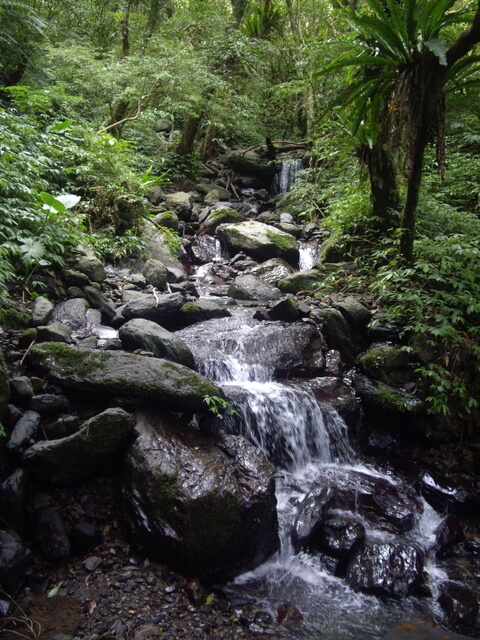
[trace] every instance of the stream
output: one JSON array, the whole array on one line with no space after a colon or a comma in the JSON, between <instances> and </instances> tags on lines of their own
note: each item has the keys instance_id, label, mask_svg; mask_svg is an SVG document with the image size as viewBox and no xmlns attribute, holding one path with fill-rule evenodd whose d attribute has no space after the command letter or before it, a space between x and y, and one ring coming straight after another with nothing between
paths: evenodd
<instances>
[{"instance_id":1,"label":"stream","mask_svg":"<svg viewBox=\"0 0 480 640\"><path fill-rule=\"evenodd\" d=\"M338 413L327 405L318 402L308 381L275 380L270 350L272 342L281 350L283 323L261 322L252 319L254 309L235 308L230 318L211 320L179 332L194 354L199 370L222 387L226 396L241 416L225 417L225 429L242 435L261 449L276 468L276 491L280 529L280 551L267 562L253 571L239 577L228 587L233 599L252 598L273 613L282 603L290 602L304 617L301 624L290 629L291 638L361 639L378 640L399 620L412 619L434 622L440 618L435 602L436 584L447 575L433 560L431 551L441 517L409 487L403 487L399 479L363 463L349 442L348 427ZM395 495L413 495L419 506L413 527L401 536L377 527L364 517L367 540L382 543L400 539L422 550L426 557L427 581L432 597L394 599L362 594L351 589L342 577L336 577L324 556L295 549L292 537L299 506L306 497L325 487L340 487L360 495L367 484L376 492L379 483L391 489ZM289 352L288 336L285 332L283 350Z\"/></svg>"}]
</instances>

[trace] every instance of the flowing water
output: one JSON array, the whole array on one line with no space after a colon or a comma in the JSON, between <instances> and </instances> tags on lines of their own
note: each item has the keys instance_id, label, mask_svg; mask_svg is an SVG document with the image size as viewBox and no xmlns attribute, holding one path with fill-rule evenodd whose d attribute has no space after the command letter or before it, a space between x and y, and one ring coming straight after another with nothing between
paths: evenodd
<instances>
[{"instance_id":1,"label":"flowing water","mask_svg":"<svg viewBox=\"0 0 480 640\"><path fill-rule=\"evenodd\" d=\"M279 552L267 562L253 571L239 577L230 587L233 596L254 598L275 615L276 609L281 603L290 602L304 615L302 623L288 631L289 637L301 639L320 638L327 640L373 640L382 638L386 630L402 619L435 620L435 597L422 600L411 597L401 600L387 600L355 592L343 580L332 575L321 556L294 551L290 535L299 505L308 493L322 486L347 486L356 491L358 486L378 481L395 488L401 484L398 479L363 464L357 458L348 438L348 428L337 412L317 401L307 382L273 380L273 367L265 355L265 332L281 329L281 323L256 322L251 319L252 311L238 310L232 318L210 321L179 333L192 350L202 373L222 386L226 396L241 415L241 419L230 418L230 429L240 429L244 436L261 449L277 468L276 485L281 546ZM414 528L404 538L428 552L434 540L434 532L441 520L432 508L417 497L419 508ZM394 536L386 531L377 529L366 522L367 538L377 541L391 541ZM437 582L446 576L433 564L427 564L432 592Z\"/></svg>"},{"instance_id":2,"label":"flowing water","mask_svg":"<svg viewBox=\"0 0 480 640\"><path fill-rule=\"evenodd\" d=\"M288 192L296 181L298 177L298 175L302 168L302 159L288 159L283 161L279 173L275 176L274 185L274 191L278 194L283 194Z\"/></svg>"}]
</instances>

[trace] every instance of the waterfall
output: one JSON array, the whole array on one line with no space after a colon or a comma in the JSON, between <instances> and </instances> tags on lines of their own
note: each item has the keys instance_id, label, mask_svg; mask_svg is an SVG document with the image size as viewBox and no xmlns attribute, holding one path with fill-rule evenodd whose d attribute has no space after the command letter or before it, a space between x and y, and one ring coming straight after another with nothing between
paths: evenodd
<instances>
[{"instance_id":1,"label":"waterfall","mask_svg":"<svg viewBox=\"0 0 480 640\"><path fill-rule=\"evenodd\" d=\"M276 175L274 181L274 189L275 193L280 194L287 193L295 183L298 177L298 174L302 168L302 159L289 159L282 162L280 171Z\"/></svg>"},{"instance_id":2,"label":"waterfall","mask_svg":"<svg viewBox=\"0 0 480 640\"><path fill-rule=\"evenodd\" d=\"M318 261L320 253L320 242L317 240L313 240L308 242L298 242L299 254L299 270L303 271L311 269Z\"/></svg>"}]
</instances>

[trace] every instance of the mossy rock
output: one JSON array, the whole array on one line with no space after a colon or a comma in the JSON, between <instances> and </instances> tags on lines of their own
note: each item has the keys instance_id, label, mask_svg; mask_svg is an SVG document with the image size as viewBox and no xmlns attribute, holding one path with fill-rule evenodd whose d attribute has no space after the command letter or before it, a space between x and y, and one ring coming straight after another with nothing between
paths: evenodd
<instances>
[{"instance_id":1,"label":"mossy rock","mask_svg":"<svg viewBox=\"0 0 480 640\"><path fill-rule=\"evenodd\" d=\"M154 219L155 224L161 227L164 227L178 232L179 224L179 219L176 213L167 210L157 214Z\"/></svg>"},{"instance_id":2,"label":"mossy rock","mask_svg":"<svg viewBox=\"0 0 480 640\"><path fill-rule=\"evenodd\" d=\"M222 390L202 376L182 365L162 359L113 351L104 352L80 350L69 346L57 343L43 343L32 348L29 355L32 365L46 373L49 378L63 387L95 394L104 397L123 398L137 404L149 401L166 409L197 412L206 410L204 396L223 396Z\"/></svg>"},{"instance_id":3,"label":"mossy rock","mask_svg":"<svg viewBox=\"0 0 480 640\"><path fill-rule=\"evenodd\" d=\"M181 318L181 322L184 326L188 326L200 322L216 318L229 317L231 314L229 310L219 305L210 299L202 298L197 298L199 299L185 303L180 310Z\"/></svg>"},{"instance_id":4,"label":"mossy rock","mask_svg":"<svg viewBox=\"0 0 480 640\"><path fill-rule=\"evenodd\" d=\"M224 161L225 165L241 175L248 176L252 176L260 179L268 184L274 179L277 170L275 163L264 158L252 150L235 150L228 154Z\"/></svg>"},{"instance_id":5,"label":"mossy rock","mask_svg":"<svg viewBox=\"0 0 480 640\"><path fill-rule=\"evenodd\" d=\"M318 288L321 275L318 269L311 269L292 274L279 281L277 285L280 290L285 293L291 293L295 294L301 291L311 292Z\"/></svg>"},{"instance_id":6,"label":"mossy rock","mask_svg":"<svg viewBox=\"0 0 480 640\"><path fill-rule=\"evenodd\" d=\"M396 425L400 421L404 421L409 416L413 418L422 414L425 408L423 402L415 395L408 393L379 381L374 381L364 376L359 375L354 378L354 387L368 413L374 417L376 422L380 421L387 426L389 425L388 420L392 418L396 418L392 424Z\"/></svg>"},{"instance_id":7,"label":"mossy rock","mask_svg":"<svg viewBox=\"0 0 480 640\"><path fill-rule=\"evenodd\" d=\"M200 233L205 233L213 235L219 225L246 221L246 218L231 207L220 207L209 214L203 223L200 229Z\"/></svg>"},{"instance_id":8,"label":"mossy rock","mask_svg":"<svg viewBox=\"0 0 480 640\"><path fill-rule=\"evenodd\" d=\"M390 385L402 385L415 380L415 374L413 370L413 365L418 361L409 348L402 347L385 344L375 344L367 351L358 357L356 364L365 375Z\"/></svg>"},{"instance_id":9,"label":"mossy rock","mask_svg":"<svg viewBox=\"0 0 480 640\"><path fill-rule=\"evenodd\" d=\"M248 221L235 224L222 224L217 229L217 234L231 253L244 252L251 257L260 262L276 257L286 260L289 264L298 265L299 252L296 238L290 234L279 230L272 226L254 221Z\"/></svg>"},{"instance_id":10,"label":"mossy rock","mask_svg":"<svg viewBox=\"0 0 480 640\"><path fill-rule=\"evenodd\" d=\"M30 315L20 312L15 309L11 308L5 309L0 309L0 325L3 329L8 330L24 330L32 325L32 321Z\"/></svg>"}]
</instances>

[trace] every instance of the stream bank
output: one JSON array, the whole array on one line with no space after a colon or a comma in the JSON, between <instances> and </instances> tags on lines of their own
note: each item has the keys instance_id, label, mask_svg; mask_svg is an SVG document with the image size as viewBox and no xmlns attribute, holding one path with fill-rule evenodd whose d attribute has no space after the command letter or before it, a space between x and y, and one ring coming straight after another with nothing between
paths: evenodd
<instances>
[{"instance_id":1,"label":"stream bank","mask_svg":"<svg viewBox=\"0 0 480 640\"><path fill-rule=\"evenodd\" d=\"M188 637L311 636L379 638L403 616L417 616L475 634L478 607L474 591L479 541L471 516L478 512L474 446L458 451L444 438L441 446L452 455L448 461L440 456L437 435L409 378L411 361L402 351L398 327L385 326L371 299L338 296L320 301L308 292L320 273L312 258L305 260L305 246L322 241L322 231L276 212L269 192L238 179L240 199L208 182L202 189L162 195L157 206L159 220L168 212L183 234L183 263L168 257L151 225L149 259L132 268L105 270L94 257L81 256L51 289L51 301L40 297L28 311L27 330L4 327L3 341L10 370L11 397L4 417L9 435L2 461L2 518L25 539L16 545L18 561L12 591L21 590L34 553L40 597L59 584L59 596L73 597L82 621L65 632L73 637ZM451 586L432 614L430 604L437 601L415 556L413 579L402 569L402 590L393 579L393 594L377 584L341 588L342 574L355 575L351 556L341 558L332 550L345 536L341 532L325 543L326 527L360 495L364 505L339 531L360 530L349 549L360 565L365 562L359 518L375 511L378 520L368 528L378 537L388 502L398 502L397 477L410 482L402 523L386 533L407 533L416 527L420 497L449 516L427 517L434 525L422 555L432 554L445 563L441 582ZM304 560L296 575L265 571L280 542L268 536L277 531L272 484L276 481L279 522L294 514L297 556ZM313 622L323 592L327 611L342 590L346 610L361 601L379 623L373 627L341 629L334 622L345 610ZM97 456L100 439L90 444L96 418L114 410L121 418L125 434ZM172 458L161 454L160 481L144 475L126 487L124 477L136 477L139 462L150 468L150 449L138 446L162 433L162 451L172 450ZM86 488L98 475L113 482L108 504L119 508L104 515ZM189 583L151 561L158 545L157 557L188 574L192 566L209 587L187 587ZM335 496L323 492L342 485L338 476L319 478L317 462L326 470L341 462L358 484L347 483ZM127 587L132 578L150 592L164 591L165 619L159 619L150 595L133 604L140 589ZM90 531L86 546L95 555L76 559L72 555L72 534L80 525ZM353 467L373 463L373 453L381 463L373 491L362 494L358 486L367 484L368 467ZM45 457L46 443L69 439L75 455L65 465L65 447ZM196 502L206 470L218 464L222 470L205 491L208 500ZM301 533L297 522L313 491L316 511ZM207 409L207 397L219 412L227 399L238 413L220 420ZM230 547L240 523L248 522L248 545ZM139 426L153 406L162 418L142 435ZM228 595L210 585L242 574ZM106 598L117 618L106 625L100 602ZM391 564L407 562L389 537ZM29 534L46 518L46 540ZM206 548L213 553L207 565L218 562L215 574L202 564ZM223 494L226 469L232 470L231 494ZM79 572L86 587L101 581L103 590L81 590ZM181 488L174 484L182 468L190 470ZM321 549L315 549L313 530L323 530ZM61 497L76 493L81 506L68 501L61 507ZM277 564L291 557L283 541ZM184 617L195 619L197 627L180 628ZM406 609L396 608L396 599L411 594L418 600L403 598ZM199 508L211 514L199 529ZM239 496L250 482L248 498L242 508ZM394 598L387 606L368 592ZM252 481L260 471L258 486L269 488L262 496ZM196 555L183 559L196 545L205 534ZM205 449L212 463L196 459ZM305 565L311 564L310 582L305 579ZM225 546L219 533L230 531ZM295 593L296 602L288 603L287 594ZM261 573L245 578L247 569ZM252 495L260 499L251 510ZM288 527L279 534L290 539ZM292 581L303 585L292 592ZM259 589L252 592L252 577Z\"/></svg>"}]
</instances>

